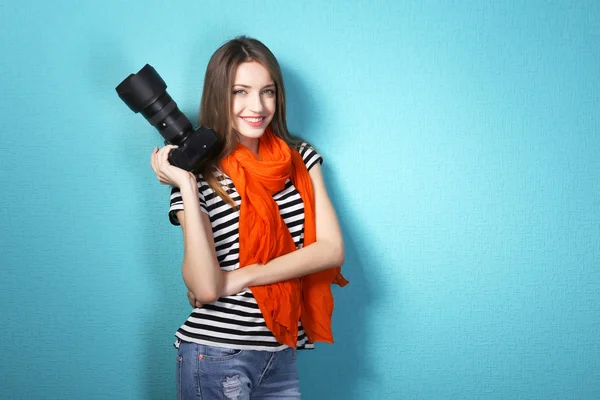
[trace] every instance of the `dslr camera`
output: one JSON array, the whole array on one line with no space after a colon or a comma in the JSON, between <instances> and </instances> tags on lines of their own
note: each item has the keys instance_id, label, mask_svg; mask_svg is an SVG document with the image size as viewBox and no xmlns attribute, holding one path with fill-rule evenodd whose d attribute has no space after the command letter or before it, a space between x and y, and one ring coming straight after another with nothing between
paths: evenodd
<instances>
[{"instance_id":1,"label":"dslr camera","mask_svg":"<svg viewBox=\"0 0 600 400\"><path fill-rule=\"evenodd\" d=\"M131 74L116 87L116 92L123 102L135 113L141 113L148 122L157 129L165 140L165 144L175 145L179 147L171 150L168 157L169 162L173 165L188 171L193 171L204 157L208 156L213 149L217 141L217 134L209 127L201 127L194 129L191 123L179 109L174 101L166 91L167 85L154 68L147 63L137 74Z\"/></svg>"}]
</instances>

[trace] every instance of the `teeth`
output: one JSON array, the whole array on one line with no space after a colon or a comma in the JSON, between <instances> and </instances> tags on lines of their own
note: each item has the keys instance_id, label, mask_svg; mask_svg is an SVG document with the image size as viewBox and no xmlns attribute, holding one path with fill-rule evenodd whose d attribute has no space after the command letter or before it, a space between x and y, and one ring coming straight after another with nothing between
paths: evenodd
<instances>
[{"instance_id":1,"label":"teeth","mask_svg":"<svg viewBox=\"0 0 600 400\"><path fill-rule=\"evenodd\" d=\"M263 118L262 117L258 117L256 118L242 118L245 119L246 121L253 122L258 122L262 121Z\"/></svg>"}]
</instances>

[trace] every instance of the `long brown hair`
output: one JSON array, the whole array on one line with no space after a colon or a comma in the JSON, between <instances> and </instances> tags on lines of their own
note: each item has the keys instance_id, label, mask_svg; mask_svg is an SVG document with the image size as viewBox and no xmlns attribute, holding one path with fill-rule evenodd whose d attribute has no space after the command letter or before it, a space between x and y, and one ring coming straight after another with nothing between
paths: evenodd
<instances>
[{"instance_id":1,"label":"long brown hair","mask_svg":"<svg viewBox=\"0 0 600 400\"><path fill-rule=\"evenodd\" d=\"M276 110L270 126L274 134L285 141L291 148L296 148L302 143L301 139L290 134L287 128L286 113L285 92L281 70L278 61L269 49L261 42L255 39L244 36L240 36L223 44L213 55L210 60L206 71L200 108L199 119L200 125L211 127L217 134L219 140L212 154L201 163L195 172L202 173L209 186L225 201L234 207L236 205L220 183L215 170L219 165L220 160L232 152L238 143L237 135L233 128L232 101L232 93L235 75L239 65L246 62L254 61L259 63L267 69L276 87Z\"/></svg>"}]
</instances>

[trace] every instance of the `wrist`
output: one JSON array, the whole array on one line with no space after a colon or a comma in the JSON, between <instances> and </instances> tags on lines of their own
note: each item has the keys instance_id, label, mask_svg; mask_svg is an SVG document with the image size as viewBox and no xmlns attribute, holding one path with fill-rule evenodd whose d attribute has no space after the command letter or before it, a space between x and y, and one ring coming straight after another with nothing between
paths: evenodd
<instances>
[{"instance_id":1,"label":"wrist","mask_svg":"<svg viewBox=\"0 0 600 400\"><path fill-rule=\"evenodd\" d=\"M179 184L179 189L182 195L183 196L188 195L192 195L197 196L198 192L198 187L197 182L193 176L191 176L189 180L184 181L180 186Z\"/></svg>"},{"instance_id":2,"label":"wrist","mask_svg":"<svg viewBox=\"0 0 600 400\"><path fill-rule=\"evenodd\" d=\"M248 267L244 267L228 272L222 271L222 279L221 296L230 296L235 295L239 293L246 288L250 287L249 280L249 271Z\"/></svg>"},{"instance_id":3,"label":"wrist","mask_svg":"<svg viewBox=\"0 0 600 400\"><path fill-rule=\"evenodd\" d=\"M245 287L255 286L256 269L258 266L258 264L253 264L247 266L243 268L240 268L239 271L244 273L243 274L242 278Z\"/></svg>"}]
</instances>

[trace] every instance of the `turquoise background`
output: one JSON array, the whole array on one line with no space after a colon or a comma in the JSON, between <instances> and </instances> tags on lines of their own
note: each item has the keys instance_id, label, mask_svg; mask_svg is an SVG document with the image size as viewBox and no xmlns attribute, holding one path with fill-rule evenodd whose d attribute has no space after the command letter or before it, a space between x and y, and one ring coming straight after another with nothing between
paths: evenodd
<instances>
[{"instance_id":1,"label":"turquoise background","mask_svg":"<svg viewBox=\"0 0 600 400\"><path fill-rule=\"evenodd\" d=\"M173 333L190 312L180 274L181 232L167 222L169 189L155 181L148 158L161 136L139 115L134 115L115 94L115 85L148 62L165 78L172 96L191 119L196 117L207 60L220 44L240 33L257 37L270 47L282 65L288 93L290 129L313 143L324 156L326 181L343 227L347 250L345 273L352 285L335 291L337 308L334 318L336 342L300 356L302 390L306 399L600 399L600 3L596 1L424 1L180 1L4 2L0 7L0 116L0 185L0 300L2 306L0 352L0 399L158 399L175 398Z\"/></svg>"}]
</instances>

